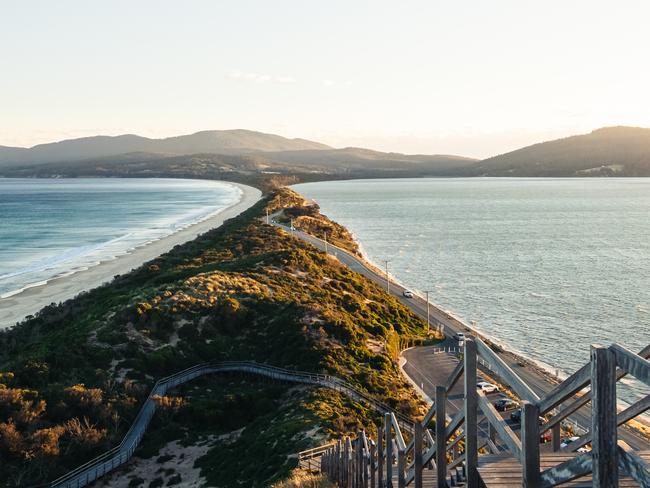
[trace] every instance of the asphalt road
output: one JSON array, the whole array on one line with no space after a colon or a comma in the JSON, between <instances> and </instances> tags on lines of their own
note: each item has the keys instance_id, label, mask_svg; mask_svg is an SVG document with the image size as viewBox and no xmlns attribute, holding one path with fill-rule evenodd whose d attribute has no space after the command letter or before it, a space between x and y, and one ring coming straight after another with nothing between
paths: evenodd
<instances>
[{"instance_id":1,"label":"asphalt road","mask_svg":"<svg viewBox=\"0 0 650 488\"><path fill-rule=\"evenodd\" d=\"M277 226L321 250L326 251L351 269L365 276L381 286L386 287L386 278L382 271L372 267L355 255L326 243L322 240L298 230L291 230L286 226L272 221ZM530 364L523 365L521 358L509 352L504 352L497 355L537 394L542 398L559 382ZM407 361L405 371L416 384L436 385L435 372L437 368L428 363L426 347L417 347L408 350L404 355ZM457 332L472 333L465 324L448 312L430 304L429 309L430 323L441 328L450 339ZM397 283L390 281L390 292L419 316L426 320L427 312L426 300L416 295L410 299L403 297L404 287ZM619 438L628 444L632 449L641 450L650 449L650 443L642 435L631 429L619 429ZM588 406L580 409L569 418L584 428L588 428L591 423L591 411ZM436 386L432 390L425 388L425 392L432 398ZM420 375L414 372L420 370Z\"/></svg>"}]
</instances>

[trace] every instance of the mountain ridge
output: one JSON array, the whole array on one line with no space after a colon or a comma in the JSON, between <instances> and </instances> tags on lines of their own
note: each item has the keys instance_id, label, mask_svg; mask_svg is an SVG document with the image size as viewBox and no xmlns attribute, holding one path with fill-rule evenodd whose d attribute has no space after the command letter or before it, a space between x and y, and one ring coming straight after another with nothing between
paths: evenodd
<instances>
[{"instance_id":1,"label":"mountain ridge","mask_svg":"<svg viewBox=\"0 0 650 488\"><path fill-rule=\"evenodd\" d=\"M180 155L198 153L233 154L262 151L315 149L331 149L327 145L299 138L291 139L277 135L241 129L231 130L207 130L185 135L156 139L130 134L111 136L99 135L41 144L28 148L0 146L0 165L5 166L78 161L86 159L115 156L122 154L139 152L166 155Z\"/></svg>"},{"instance_id":2,"label":"mountain ridge","mask_svg":"<svg viewBox=\"0 0 650 488\"><path fill-rule=\"evenodd\" d=\"M507 177L646 176L650 176L650 129L625 126L610 126L596 129L589 133L541 142L481 160L452 155L401 154L356 147L334 148L318 142L298 138L290 139L280 136L241 129L221 131L202 131L192 134L161 139L151 139L131 134L116 136L98 136L69 140L23 148L0 146L0 168L2 176L93 175L112 176L125 175L152 176L189 174L199 177L224 176L224 171L246 174L275 172L303 179L409 177L468 177L472 176ZM113 174L107 167L116 168L120 164L120 173Z\"/></svg>"},{"instance_id":3,"label":"mountain ridge","mask_svg":"<svg viewBox=\"0 0 650 488\"><path fill-rule=\"evenodd\" d=\"M574 135L554 140L541 142L482 160L469 172L474 176L650 176L650 128L623 126L611 126L596 129L586 134Z\"/></svg>"}]
</instances>

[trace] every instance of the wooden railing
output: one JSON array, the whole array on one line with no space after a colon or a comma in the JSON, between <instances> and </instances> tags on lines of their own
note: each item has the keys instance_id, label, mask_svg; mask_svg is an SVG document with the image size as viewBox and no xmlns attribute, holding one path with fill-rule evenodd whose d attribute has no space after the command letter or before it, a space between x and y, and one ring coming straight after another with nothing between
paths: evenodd
<instances>
[{"instance_id":1,"label":"wooden railing","mask_svg":"<svg viewBox=\"0 0 650 488\"><path fill-rule=\"evenodd\" d=\"M71 471L54 481L39 487L56 488L79 488L87 485L124 464L131 458L142 439L156 409L156 404L153 397L157 395L164 395L170 389L207 374L237 372L261 376L278 381L308 384L324 387L338 391L357 401L365 402L375 410L382 413L390 411L389 406L341 379L332 375L295 371L247 361L237 362L212 362L200 364L161 379L157 381L128 431L119 445ZM413 422L404 414L392 413L403 429L413 430ZM316 457L317 447L312 457Z\"/></svg>"},{"instance_id":2,"label":"wooden railing","mask_svg":"<svg viewBox=\"0 0 650 488\"><path fill-rule=\"evenodd\" d=\"M423 488L423 472L429 467L435 471L435 486L447 488L454 469L462 464L468 487L476 488L480 485L478 459L480 452L495 453L508 453L520 463L523 486L534 488L552 487L591 474L594 488L618 486L619 476L631 476L641 487L650 487L650 465L639 454L617 440L617 427L630 421L650 408L650 395L617 413L616 382L625 376L630 375L650 387L650 345L636 354L617 344L608 347L592 346L590 361L541 399L497 354L479 339L469 339L465 342L463 357L444 385L437 386L433 404L422 420L415 422L412 436L407 443L394 416L387 412L377 438L369 441L365 432L359 432L355 440L345 438L325 450L320 465L331 481L345 488L405 487L413 483L416 488ZM554 451L559 449L562 422L591 401L591 424L588 432L567 446L566 451L574 451L591 443L591 452L584 452L544 471L540 470L540 434L551 429ZM478 360L489 363L491 371L521 399L521 429L519 437L496 410L485 394L476 390ZM464 388L463 407L452 417L447 416L447 395L462 377ZM487 435L479 438L479 426L487 424ZM541 415L553 413L552 417L540 425ZM588 386L589 392L578 396ZM434 419L435 429L428 429Z\"/></svg>"}]
</instances>

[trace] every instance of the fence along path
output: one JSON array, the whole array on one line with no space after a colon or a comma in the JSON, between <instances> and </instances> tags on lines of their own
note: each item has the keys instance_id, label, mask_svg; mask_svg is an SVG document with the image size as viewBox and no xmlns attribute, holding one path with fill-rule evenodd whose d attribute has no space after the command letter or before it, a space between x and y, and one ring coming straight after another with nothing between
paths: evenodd
<instances>
[{"instance_id":1,"label":"fence along path","mask_svg":"<svg viewBox=\"0 0 650 488\"><path fill-rule=\"evenodd\" d=\"M480 339L466 339L462 359L444 385L437 386L434 403L422 421L415 421L412 440L406 443L394 414L386 413L383 425L375 439L369 439L364 432L359 432L354 440L346 438L328 446L322 453L319 468L333 483L346 488L406 487L412 484L416 488L453 486L460 481L465 482L469 488L522 486L530 488L543 488L562 485L605 487L632 486L650 487L650 451L633 451L625 443L617 441L617 429L650 408L650 394L617 413L616 382L629 374L650 387L650 344L636 354L617 344L608 347L592 346L590 361L545 396L541 398ZM521 399L521 431L519 437L496 410L483 392L477 390L477 364L479 360L488 362L493 373ZM560 451L561 423L579 408L591 402L591 423L589 431ZM446 414L447 394L462 377L464 387L463 407L451 419ZM552 452L540 454L540 434L548 430L552 432ZM488 424L488 438L481 439L478 434L479 416ZM591 451L582 453L576 451L587 444L591 444ZM435 419L435 434L428 429L429 423ZM546 414L552 416L540 425L540 417ZM589 392L579 396L579 392L588 387Z\"/></svg>"},{"instance_id":2,"label":"fence along path","mask_svg":"<svg viewBox=\"0 0 650 488\"><path fill-rule=\"evenodd\" d=\"M277 381L314 385L333 389L347 395L357 401L363 401L379 412L390 411L388 405L366 394L338 377L322 374L294 371L252 362L214 362L199 364L157 381L128 431L119 445L52 482L43 486L53 488L79 488L85 486L124 464L132 457L142 438L156 410L156 404L153 397L165 395L168 390L207 374L236 372L260 376ZM413 430L413 422L406 416L395 414L402 429Z\"/></svg>"}]
</instances>

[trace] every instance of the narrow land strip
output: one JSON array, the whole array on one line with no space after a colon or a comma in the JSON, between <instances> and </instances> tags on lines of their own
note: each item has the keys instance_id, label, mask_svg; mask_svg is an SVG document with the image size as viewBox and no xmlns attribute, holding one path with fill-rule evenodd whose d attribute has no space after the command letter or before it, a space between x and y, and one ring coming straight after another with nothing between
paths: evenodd
<instances>
[{"instance_id":1,"label":"narrow land strip","mask_svg":"<svg viewBox=\"0 0 650 488\"><path fill-rule=\"evenodd\" d=\"M342 249L326 243L320 239L296 229L292 230L274 220L271 224L281 228L295 236L334 256L342 263L378 284L386 286L386 279L376 267L362 259ZM545 371L535 365L532 361L508 351L502 351L497 354L524 381L539 395L547 395L559 381ZM469 331L473 334L480 335L454 316L433 304L429 304L429 313L432 324L439 325L448 337L452 337L456 332L465 332ZM427 305L425 300L418 296L408 299L403 296L405 288L400 284L390 280L390 292L418 315L426 320L427 312ZM406 360L413 365L413 369L406 367L404 369L414 382L419 384L423 383L423 378L413 377L410 372L416 370L427 372L426 348L417 348L408 349ZM633 429L621 429L618 437L635 450L646 450L650 448L650 443L637 431ZM581 425L590 426L590 408L584 407L572 414L571 419ZM432 389L425 384L423 389L427 395L431 395Z\"/></svg>"}]
</instances>

